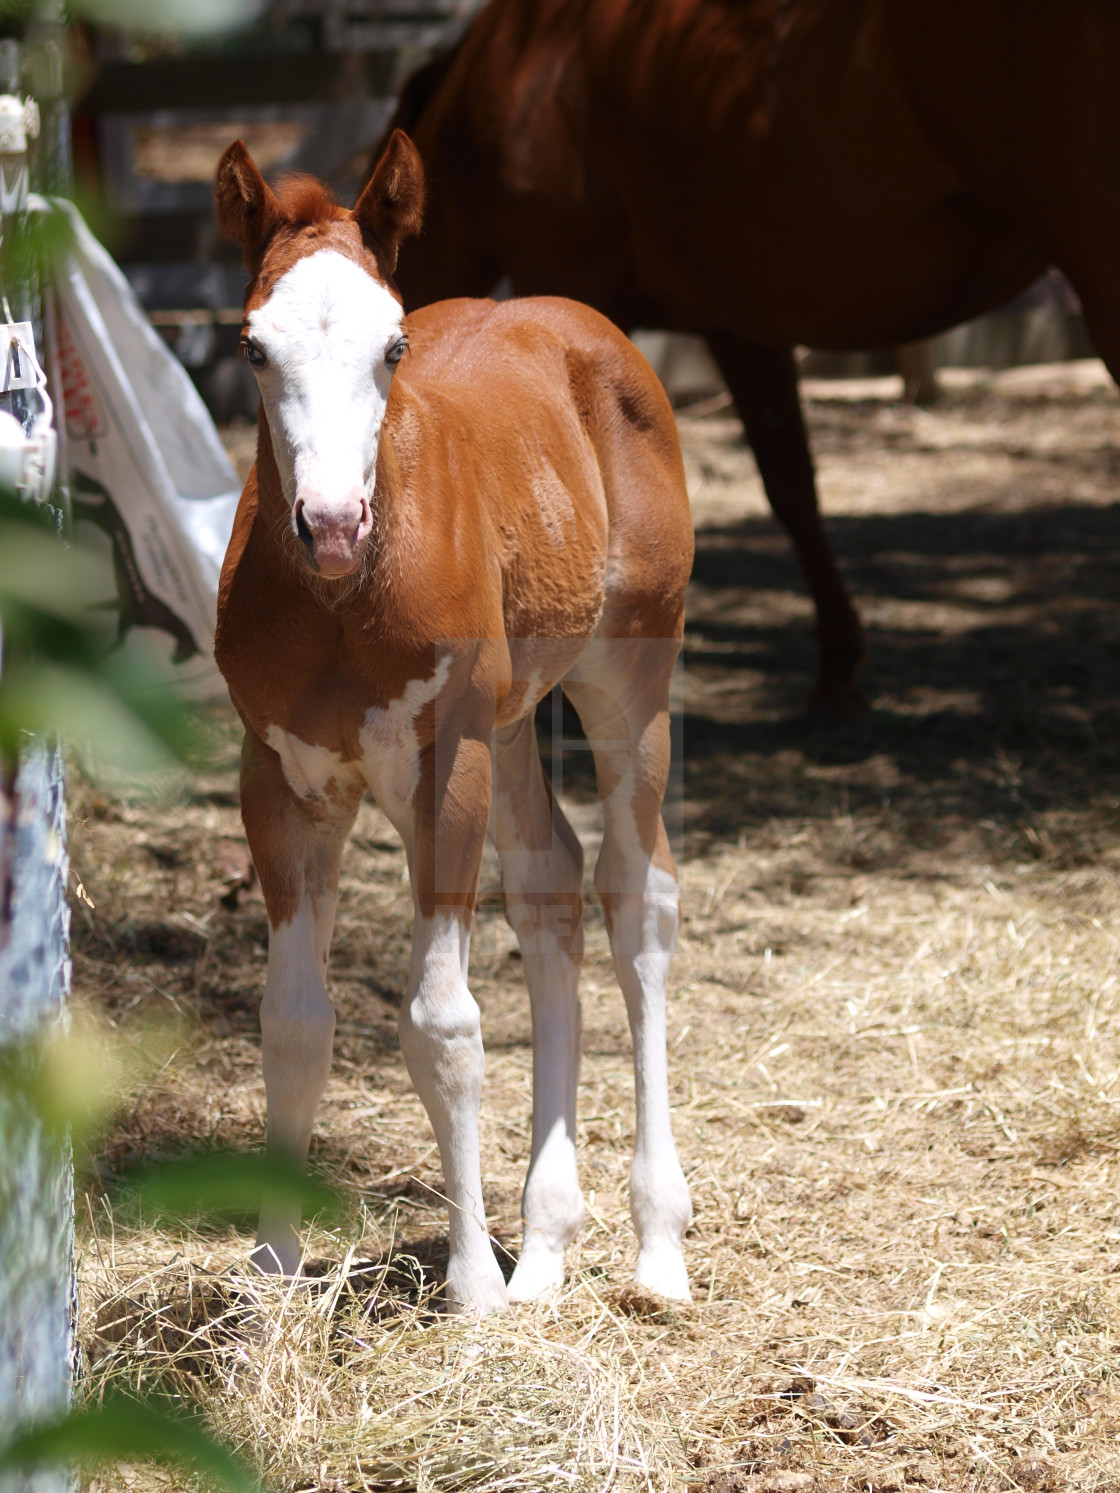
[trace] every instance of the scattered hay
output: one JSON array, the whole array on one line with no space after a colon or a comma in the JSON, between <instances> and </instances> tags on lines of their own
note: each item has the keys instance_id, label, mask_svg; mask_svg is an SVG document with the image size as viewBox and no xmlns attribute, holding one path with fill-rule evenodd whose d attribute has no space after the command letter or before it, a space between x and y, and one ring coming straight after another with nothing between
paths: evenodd
<instances>
[{"instance_id":1,"label":"scattered hay","mask_svg":"<svg viewBox=\"0 0 1120 1493\"><path fill-rule=\"evenodd\" d=\"M476 1324L449 1322L436 1311L432 1285L419 1262L397 1254L390 1268L359 1261L351 1245L340 1264L304 1283L270 1286L230 1268L214 1272L179 1259L129 1280L127 1293L118 1285L121 1262L89 1271L85 1290L99 1303L88 1346L87 1396L124 1384L205 1406L211 1425L277 1485L296 1493L320 1489L407 1490L592 1489L639 1478L641 1486L660 1460L664 1429L645 1422L627 1366L618 1359L619 1337L602 1329L607 1317L591 1303L574 1309L588 1328L577 1341L549 1330L556 1318L537 1313ZM178 1252L170 1240L163 1240L170 1261Z\"/></svg>"}]
</instances>

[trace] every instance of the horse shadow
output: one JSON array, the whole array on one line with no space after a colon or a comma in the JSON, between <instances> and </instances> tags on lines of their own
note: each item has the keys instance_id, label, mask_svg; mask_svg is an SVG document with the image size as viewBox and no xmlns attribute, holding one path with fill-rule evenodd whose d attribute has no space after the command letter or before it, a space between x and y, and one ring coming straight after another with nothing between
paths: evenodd
<instances>
[{"instance_id":1,"label":"horse shadow","mask_svg":"<svg viewBox=\"0 0 1120 1493\"><path fill-rule=\"evenodd\" d=\"M1120 507L1068 503L1010 513L982 509L946 515L923 512L845 516L829 521L830 537L869 625L863 678L873 706L864 719L841 723L806 717L804 706L815 665L815 643L793 600L777 618L751 598L802 591L793 559L775 549L773 524L760 518L699 529L684 652L683 780L685 797L708 838L725 838L778 813L814 814L815 795L796 795L804 774L888 760L894 797L965 816L1020 819L1058 805L1086 809L1120 786Z\"/></svg>"}]
</instances>

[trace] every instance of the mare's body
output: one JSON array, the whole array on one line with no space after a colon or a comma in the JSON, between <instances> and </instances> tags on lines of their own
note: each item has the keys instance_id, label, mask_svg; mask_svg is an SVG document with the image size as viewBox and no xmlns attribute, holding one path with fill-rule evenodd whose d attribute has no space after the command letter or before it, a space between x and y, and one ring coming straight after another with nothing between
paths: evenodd
<instances>
[{"instance_id":1,"label":"mare's body","mask_svg":"<svg viewBox=\"0 0 1120 1493\"><path fill-rule=\"evenodd\" d=\"M398 134L353 214L335 207L315 184L297 183L274 198L240 146L230 147L218 172L219 221L244 248L251 273L242 339L263 396L257 463L244 491L222 577L216 655L245 726L241 807L271 926L262 1020L270 1148L303 1159L330 1064L334 1017L325 982L342 845L368 789L405 840L415 907L410 978L400 1014L401 1051L437 1134L450 1209L449 1301L474 1312L502 1308L508 1294L487 1236L477 1139L483 1063L478 1010L467 986L470 929L487 826L501 857L504 909L519 938L534 1017L534 1115L523 1250L508 1293L517 1300L540 1295L563 1280L563 1252L583 1217L575 1154L583 853L543 775L532 722L536 703L561 680L594 749L606 825L595 877L633 1032L638 1115L630 1206L639 1237L638 1281L674 1297L689 1295L680 1242L691 1210L669 1127L664 1031L667 970L677 927L678 883L659 811L669 768L668 682L680 642L693 536L673 415L650 369L616 328L588 308L559 300L442 303L404 319L391 279L397 241L419 221L419 160ZM267 1271L299 1268L298 1210L266 1204L255 1259Z\"/></svg>"},{"instance_id":2,"label":"mare's body","mask_svg":"<svg viewBox=\"0 0 1120 1493\"><path fill-rule=\"evenodd\" d=\"M430 177L431 209L424 233L402 258L399 281L408 306L459 293L485 294L505 274L518 294L555 293L583 299L626 327L651 324L707 335L736 400L776 514L790 528L817 605L822 661L817 696L840 709L859 701L853 675L862 648L860 629L822 533L791 352L795 343L841 350L922 339L998 305L1053 262L1065 271L1081 298L1093 339L1114 375L1120 373L1120 90L1120 7L1102 0L754 0L490 0L456 51L417 75L403 95L397 119L412 132Z\"/></svg>"}]
</instances>

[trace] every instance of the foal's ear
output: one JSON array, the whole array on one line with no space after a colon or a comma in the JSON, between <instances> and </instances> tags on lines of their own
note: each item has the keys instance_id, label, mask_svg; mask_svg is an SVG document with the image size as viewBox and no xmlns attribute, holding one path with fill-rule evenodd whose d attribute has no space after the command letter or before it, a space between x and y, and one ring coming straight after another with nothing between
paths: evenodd
<instances>
[{"instance_id":1,"label":"foal's ear","mask_svg":"<svg viewBox=\"0 0 1120 1493\"><path fill-rule=\"evenodd\" d=\"M252 272L257 271L266 244L282 220L282 214L276 197L259 172L242 140L237 140L224 152L216 171L215 200L218 225L224 236L241 247L247 268Z\"/></svg>"},{"instance_id":2,"label":"foal's ear","mask_svg":"<svg viewBox=\"0 0 1120 1493\"><path fill-rule=\"evenodd\" d=\"M358 200L352 213L364 236L376 241L375 246L383 250L389 275L395 270L400 240L419 232L422 219L424 195L424 171L419 152L406 134L398 128L393 133L370 180Z\"/></svg>"}]
</instances>

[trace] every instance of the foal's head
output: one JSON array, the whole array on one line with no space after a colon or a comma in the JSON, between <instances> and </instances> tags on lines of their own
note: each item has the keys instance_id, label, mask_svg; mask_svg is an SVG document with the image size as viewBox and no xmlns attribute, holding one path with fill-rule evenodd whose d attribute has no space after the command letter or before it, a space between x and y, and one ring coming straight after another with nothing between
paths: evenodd
<instances>
[{"instance_id":1,"label":"foal's head","mask_svg":"<svg viewBox=\"0 0 1120 1493\"><path fill-rule=\"evenodd\" d=\"M245 300L241 347L256 376L294 533L311 567L325 577L345 577L358 569L371 528L377 449L394 370L407 349L401 300L392 279L400 240L420 228L424 179L418 152L404 133L396 131L352 212L338 206L324 187L309 177L290 177L274 192L265 182L240 140L225 151L217 170L216 201L219 227L242 248L251 277Z\"/></svg>"}]
</instances>

